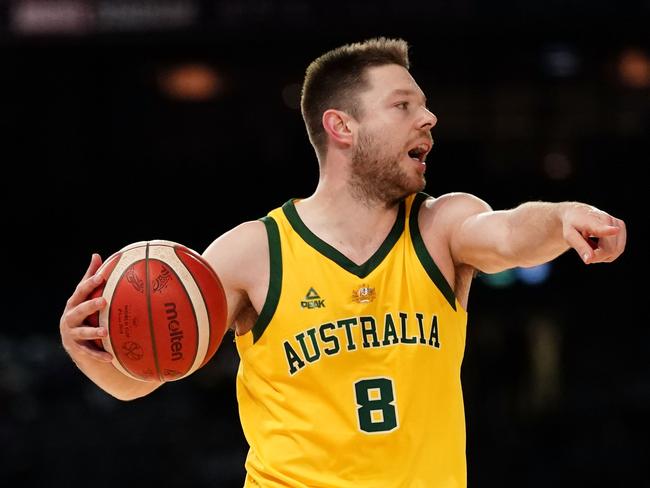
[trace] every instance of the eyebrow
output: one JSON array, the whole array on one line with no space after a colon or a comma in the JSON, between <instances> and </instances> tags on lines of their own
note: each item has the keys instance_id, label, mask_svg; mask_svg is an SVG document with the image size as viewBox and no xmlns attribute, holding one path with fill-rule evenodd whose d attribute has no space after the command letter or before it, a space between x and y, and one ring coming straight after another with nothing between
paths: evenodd
<instances>
[{"instance_id":1,"label":"eyebrow","mask_svg":"<svg viewBox=\"0 0 650 488\"><path fill-rule=\"evenodd\" d=\"M389 94L389 98L396 95L413 96L420 98L419 94L413 90L409 89L395 89ZM423 99L425 105L427 104L427 100L426 96L422 95L421 99Z\"/></svg>"}]
</instances>

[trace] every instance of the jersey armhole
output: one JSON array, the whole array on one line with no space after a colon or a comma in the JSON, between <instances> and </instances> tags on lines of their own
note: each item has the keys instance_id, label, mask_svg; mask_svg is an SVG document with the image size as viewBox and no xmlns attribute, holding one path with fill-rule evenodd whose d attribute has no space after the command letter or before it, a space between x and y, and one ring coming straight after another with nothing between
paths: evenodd
<instances>
[{"instance_id":1,"label":"jersey armhole","mask_svg":"<svg viewBox=\"0 0 650 488\"><path fill-rule=\"evenodd\" d=\"M411 206L409 218L409 229L415 252L421 264L430 278L446 299L455 312L456 310L456 297L454 292L425 246L419 227L418 220L419 211L421 204L430 196L420 191L415 197Z\"/></svg>"},{"instance_id":2,"label":"jersey armhole","mask_svg":"<svg viewBox=\"0 0 650 488\"><path fill-rule=\"evenodd\" d=\"M269 277L269 286L264 304L259 316L252 329L253 339L253 343L257 342L264 332L271 320L277 308L279 302L282 285L282 258L280 237L277 222L271 217L267 216L260 219L264 224L266 229L268 241L270 262Z\"/></svg>"}]
</instances>

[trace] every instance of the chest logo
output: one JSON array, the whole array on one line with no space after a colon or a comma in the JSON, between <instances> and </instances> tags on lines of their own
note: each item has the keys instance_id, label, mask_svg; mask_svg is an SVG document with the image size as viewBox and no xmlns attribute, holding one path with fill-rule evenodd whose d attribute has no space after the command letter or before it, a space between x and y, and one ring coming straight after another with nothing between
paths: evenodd
<instances>
[{"instance_id":1,"label":"chest logo","mask_svg":"<svg viewBox=\"0 0 650 488\"><path fill-rule=\"evenodd\" d=\"M370 287L366 284L362 284L357 290L353 290L352 297L352 301L356 303L369 303L375 300L376 296L375 289Z\"/></svg>"},{"instance_id":2,"label":"chest logo","mask_svg":"<svg viewBox=\"0 0 650 488\"><path fill-rule=\"evenodd\" d=\"M313 309L316 308L325 308L325 299L321 298L314 288L310 286L310 288L306 294L304 300L301 301L301 308Z\"/></svg>"}]
</instances>

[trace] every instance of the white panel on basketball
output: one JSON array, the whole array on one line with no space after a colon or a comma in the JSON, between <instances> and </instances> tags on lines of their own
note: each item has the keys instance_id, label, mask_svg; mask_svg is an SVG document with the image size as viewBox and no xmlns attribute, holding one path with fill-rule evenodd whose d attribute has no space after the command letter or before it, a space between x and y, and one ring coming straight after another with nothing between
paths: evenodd
<instances>
[{"instance_id":1,"label":"white panel on basketball","mask_svg":"<svg viewBox=\"0 0 650 488\"><path fill-rule=\"evenodd\" d=\"M121 252L125 252L133 249L139 247L146 247L149 241L140 241L133 243L126 246L119 251Z\"/></svg>"},{"instance_id":2,"label":"white panel on basketball","mask_svg":"<svg viewBox=\"0 0 650 488\"><path fill-rule=\"evenodd\" d=\"M209 318L207 308L200 290L196 282L194 277L177 256L172 243L159 240L149 246L149 259L160 259L170 266L175 273L179 276L185 288L193 306L196 315L198 331L197 332L198 340L196 357L193 364L187 373L180 378L185 377L197 370L204 360L208 350L210 335Z\"/></svg>"},{"instance_id":3,"label":"white panel on basketball","mask_svg":"<svg viewBox=\"0 0 650 488\"><path fill-rule=\"evenodd\" d=\"M99 312L99 324L107 330L109 330L109 315L113 296L118 283L120 279L126 270L137 261L144 260L146 255L146 243L137 243L127 247L120 255L119 260L107 281L102 295L107 301L107 306ZM121 372L129 377L134 378L119 362L111 344L110 334L102 339L102 343L105 350L113 355L113 359L112 364Z\"/></svg>"}]
</instances>

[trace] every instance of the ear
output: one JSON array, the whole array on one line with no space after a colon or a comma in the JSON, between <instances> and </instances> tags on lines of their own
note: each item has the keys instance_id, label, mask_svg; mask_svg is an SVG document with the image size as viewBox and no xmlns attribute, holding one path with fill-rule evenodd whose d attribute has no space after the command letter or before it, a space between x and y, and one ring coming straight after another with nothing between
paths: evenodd
<instances>
[{"instance_id":1,"label":"ear","mask_svg":"<svg viewBox=\"0 0 650 488\"><path fill-rule=\"evenodd\" d=\"M353 120L349 115L342 111L334 109L328 109L323 113L322 122L324 128L326 132L336 145L351 146L353 142L353 131L354 125Z\"/></svg>"}]
</instances>

